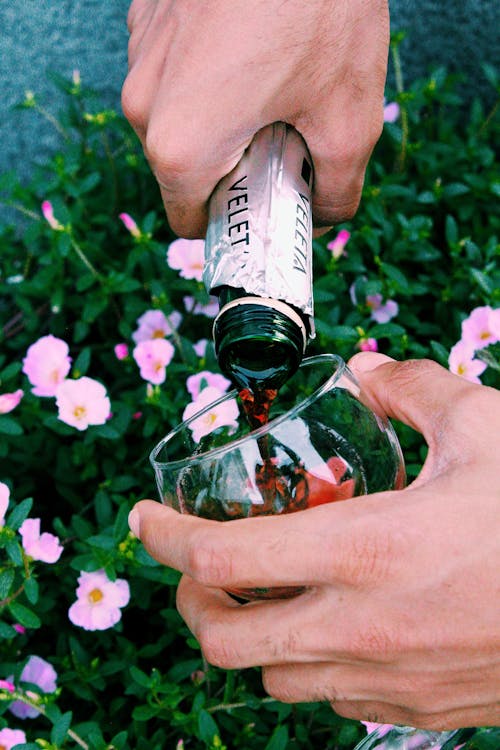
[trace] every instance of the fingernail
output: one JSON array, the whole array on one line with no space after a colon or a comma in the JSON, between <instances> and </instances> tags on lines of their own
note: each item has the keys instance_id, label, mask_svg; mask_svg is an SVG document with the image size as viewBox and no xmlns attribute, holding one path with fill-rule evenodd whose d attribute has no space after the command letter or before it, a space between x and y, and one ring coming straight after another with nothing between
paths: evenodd
<instances>
[{"instance_id":1,"label":"fingernail","mask_svg":"<svg viewBox=\"0 0 500 750\"><path fill-rule=\"evenodd\" d=\"M140 515L138 510L132 509L128 516L128 524L131 531L136 537L140 538Z\"/></svg>"}]
</instances>

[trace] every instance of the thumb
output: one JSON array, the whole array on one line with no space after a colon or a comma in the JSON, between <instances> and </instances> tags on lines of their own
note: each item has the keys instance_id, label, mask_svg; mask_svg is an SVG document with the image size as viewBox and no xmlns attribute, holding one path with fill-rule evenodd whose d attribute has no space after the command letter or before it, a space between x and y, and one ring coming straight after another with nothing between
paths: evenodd
<instances>
[{"instance_id":1,"label":"thumb","mask_svg":"<svg viewBox=\"0 0 500 750\"><path fill-rule=\"evenodd\" d=\"M376 413L383 413L408 425L423 434L429 444L435 440L443 430L443 425L447 423L459 397L474 385L455 375L431 360L409 360L398 362L384 355L372 353L360 353L349 360L349 367L358 379L364 394L364 399Z\"/></svg>"}]
</instances>

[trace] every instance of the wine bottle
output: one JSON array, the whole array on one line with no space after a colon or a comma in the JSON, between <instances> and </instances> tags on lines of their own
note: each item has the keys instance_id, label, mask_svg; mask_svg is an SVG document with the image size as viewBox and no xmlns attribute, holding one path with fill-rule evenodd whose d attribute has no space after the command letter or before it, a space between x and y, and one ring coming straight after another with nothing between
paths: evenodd
<instances>
[{"instance_id":1,"label":"wine bottle","mask_svg":"<svg viewBox=\"0 0 500 750\"><path fill-rule=\"evenodd\" d=\"M209 221L205 244L204 282L208 291L219 298L219 312L214 322L213 333L216 353L221 370L239 389L248 388L253 391L279 388L296 370L302 360L308 342L314 335L312 283L312 240L311 195L313 177L312 160L303 139L295 129L284 123L278 122L265 127L257 133L238 164L217 186L209 202Z\"/></svg>"}]
</instances>

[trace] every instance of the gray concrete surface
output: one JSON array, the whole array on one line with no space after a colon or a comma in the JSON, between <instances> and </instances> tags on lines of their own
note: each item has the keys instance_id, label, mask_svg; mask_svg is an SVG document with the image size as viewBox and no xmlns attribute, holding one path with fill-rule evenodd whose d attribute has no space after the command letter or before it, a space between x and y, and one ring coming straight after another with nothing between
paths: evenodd
<instances>
[{"instance_id":1,"label":"gray concrete surface","mask_svg":"<svg viewBox=\"0 0 500 750\"><path fill-rule=\"evenodd\" d=\"M48 123L11 108L23 98L25 90L31 89L51 108L57 109L59 102L53 85L46 75L48 69L70 77L73 69L78 68L83 81L100 91L105 104L119 107L119 93L126 70L127 31L125 20L130 0L0 0L0 156L0 172L14 167L24 179L28 179L34 159L40 161L55 145L54 132ZM433 65L444 64L451 68L469 71L471 92L481 85L482 75L479 64L484 61L499 65L498 31L500 26L500 3L496 0L454 0L429 2L425 0L391 0L392 28L407 30L408 34L402 48L405 79L410 81Z\"/></svg>"}]
</instances>

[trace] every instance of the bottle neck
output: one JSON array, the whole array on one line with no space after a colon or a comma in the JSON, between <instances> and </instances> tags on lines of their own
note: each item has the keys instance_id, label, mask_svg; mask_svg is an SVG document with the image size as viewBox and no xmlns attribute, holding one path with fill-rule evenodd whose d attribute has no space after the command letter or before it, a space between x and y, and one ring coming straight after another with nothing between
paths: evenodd
<instances>
[{"instance_id":1,"label":"bottle neck","mask_svg":"<svg viewBox=\"0 0 500 750\"><path fill-rule=\"evenodd\" d=\"M221 369L235 384L238 388L248 388L254 392L268 388L278 388L296 371L302 359L307 341L307 329L303 319L293 308L283 302L251 296L235 297L229 292L219 299L230 299L223 306L214 323L214 340L217 356Z\"/></svg>"}]
</instances>

